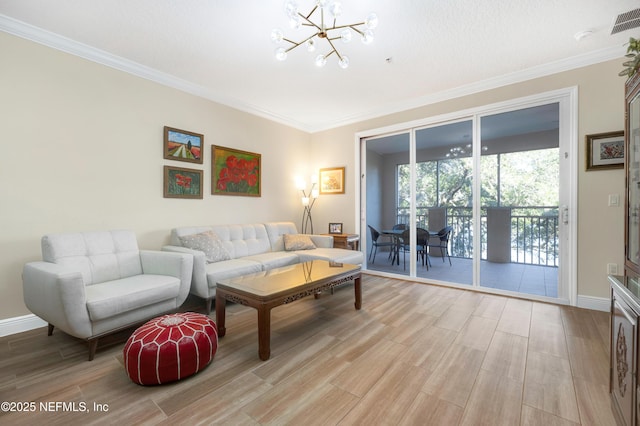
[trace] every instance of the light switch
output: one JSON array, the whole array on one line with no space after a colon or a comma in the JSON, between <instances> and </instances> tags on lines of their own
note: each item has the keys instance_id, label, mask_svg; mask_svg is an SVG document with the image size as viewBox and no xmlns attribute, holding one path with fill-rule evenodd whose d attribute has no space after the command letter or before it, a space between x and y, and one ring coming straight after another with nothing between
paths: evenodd
<instances>
[{"instance_id":1,"label":"light switch","mask_svg":"<svg viewBox=\"0 0 640 426\"><path fill-rule=\"evenodd\" d=\"M608 203L609 206L619 206L619 194L609 194L609 198Z\"/></svg>"}]
</instances>

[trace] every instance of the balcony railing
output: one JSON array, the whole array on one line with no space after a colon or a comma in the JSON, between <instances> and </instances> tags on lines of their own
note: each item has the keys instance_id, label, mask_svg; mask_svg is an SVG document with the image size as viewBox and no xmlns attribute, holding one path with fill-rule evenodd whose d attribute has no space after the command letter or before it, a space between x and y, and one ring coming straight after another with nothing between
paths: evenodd
<instances>
[{"instance_id":1,"label":"balcony railing","mask_svg":"<svg viewBox=\"0 0 640 426\"><path fill-rule=\"evenodd\" d=\"M517 263L550 266L558 266L559 245L558 212L558 206L519 206L506 208L510 210L509 223L504 225L510 227L510 247L501 247L497 249L509 252L510 263ZM471 207L446 207L446 224L453 227L453 231L450 243L451 257L473 258L473 234L472 211ZM487 216L492 209L482 206L480 222L481 260L487 260L488 247L487 240ZM419 207L416 212L416 226L434 231L429 225L429 210L434 207ZM409 209L397 208L397 223L409 223Z\"/></svg>"}]
</instances>

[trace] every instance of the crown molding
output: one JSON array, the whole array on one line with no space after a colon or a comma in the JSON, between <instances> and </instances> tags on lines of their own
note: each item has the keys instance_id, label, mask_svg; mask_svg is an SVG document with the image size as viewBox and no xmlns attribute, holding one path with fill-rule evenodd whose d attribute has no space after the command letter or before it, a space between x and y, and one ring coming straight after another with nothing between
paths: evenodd
<instances>
[{"instance_id":1,"label":"crown molding","mask_svg":"<svg viewBox=\"0 0 640 426\"><path fill-rule=\"evenodd\" d=\"M626 48L622 47L608 48L567 58L530 68L461 86L409 100L388 105L383 108L352 116L340 121L329 124L323 128L314 128L313 132L321 131L352 124L363 121L417 108L498 88L584 67L611 60L623 58L626 52Z\"/></svg>"},{"instance_id":2,"label":"crown molding","mask_svg":"<svg viewBox=\"0 0 640 426\"><path fill-rule=\"evenodd\" d=\"M310 133L310 127L300 122L283 117L233 98L223 97L202 86L190 82L135 62L68 38L0 14L0 30L11 34L87 60L131 74L141 78L203 98L273 121Z\"/></svg>"},{"instance_id":3,"label":"crown molding","mask_svg":"<svg viewBox=\"0 0 640 426\"><path fill-rule=\"evenodd\" d=\"M401 102L393 103L381 108L346 117L341 120L314 126L272 113L256 106L233 98L221 96L204 87L87 45L9 17L0 13L0 30L14 35L127 73L200 97L309 133L315 133L428 105L477 93L594 64L624 57L625 51L624 47L609 48L575 56L462 86Z\"/></svg>"}]
</instances>

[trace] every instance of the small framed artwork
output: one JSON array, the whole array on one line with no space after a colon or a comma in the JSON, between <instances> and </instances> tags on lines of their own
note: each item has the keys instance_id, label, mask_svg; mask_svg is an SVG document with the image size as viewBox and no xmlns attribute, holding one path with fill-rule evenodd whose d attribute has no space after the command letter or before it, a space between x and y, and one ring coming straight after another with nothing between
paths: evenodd
<instances>
[{"instance_id":1,"label":"small framed artwork","mask_svg":"<svg viewBox=\"0 0 640 426\"><path fill-rule=\"evenodd\" d=\"M333 168L326 168L320 169L319 176L319 194L323 195L326 194L345 194L345 167L335 167Z\"/></svg>"},{"instance_id":2,"label":"small framed artwork","mask_svg":"<svg viewBox=\"0 0 640 426\"><path fill-rule=\"evenodd\" d=\"M231 195L261 197L261 154L249 152L218 146L212 145L212 185L211 187L212 195Z\"/></svg>"},{"instance_id":3,"label":"small framed artwork","mask_svg":"<svg viewBox=\"0 0 640 426\"><path fill-rule=\"evenodd\" d=\"M174 160L203 164L202 150L204 139L204 135L164 126L164 158Z\"/></svg>"},{"instance_id":4,"label":"small framed artwork","mask_svg":"<svg viewBox=\"0 0 640 426\"><path fill-rule=\"evenodd\" d=\"M586 171L610 169L624 168L624 131L606 132L605 133L586 135Z\"/></svg>"},{"instance_id":5,"label":"small framed artwork","mask_svg":"<svg viewBox=\"0 0 640 426\"><path fill-rule=\"evenodd\" d=\"M343 223L329 223L329 234L342 234Z\"/></svg>"},{"instance_id":6,"label":"small framed artwork","mask_svg":"<svg viewBox=\"0 0 640 426\"><path fill-rule=\"evenodd\" d=\"M169 166L164 166L164 198L180 198L203 199L203 170L181 168Z\"/></svg>"}]
</instances>

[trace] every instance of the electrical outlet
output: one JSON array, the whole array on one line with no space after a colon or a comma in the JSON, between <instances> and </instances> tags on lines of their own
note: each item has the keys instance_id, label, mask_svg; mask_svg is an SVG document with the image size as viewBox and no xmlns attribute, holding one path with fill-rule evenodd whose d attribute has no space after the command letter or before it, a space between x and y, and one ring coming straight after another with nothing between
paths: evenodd
<instances>
[{"instance_id":1,"label":"electrical outlet","mask_svg":"<svg viewBox=\"0 0 640 426\"><path fill-rule=\"evenodd\" d=\"M618 273L618 265L614 263L608 263L607 266L607 274L610 275L617 275Z\"/></svg>"}]
</instances>

